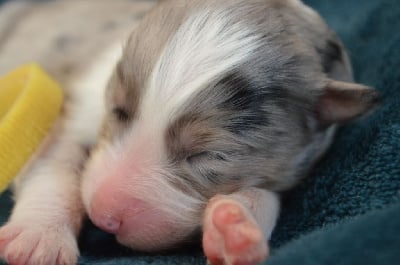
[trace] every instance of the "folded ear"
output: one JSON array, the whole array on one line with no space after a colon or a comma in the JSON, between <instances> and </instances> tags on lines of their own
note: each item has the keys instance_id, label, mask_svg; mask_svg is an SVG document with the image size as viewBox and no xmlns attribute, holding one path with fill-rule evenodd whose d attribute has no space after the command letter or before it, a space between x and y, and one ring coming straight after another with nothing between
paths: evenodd
<instances>
[{"instance_id":1,"label":"folded ear","mask_svg":"<svg viewBox=\"0 0 400 265\"><path fill-rule=\"evenodd\" d=\"M317 111L317 117L323 124L341 123L345 123L369 113L376 109L379 105L381 101L381 96L379 92L369 87L363 85L352 83L330 80L329 80L318 99L316 113Z\"/></svg>"}]
</instances>

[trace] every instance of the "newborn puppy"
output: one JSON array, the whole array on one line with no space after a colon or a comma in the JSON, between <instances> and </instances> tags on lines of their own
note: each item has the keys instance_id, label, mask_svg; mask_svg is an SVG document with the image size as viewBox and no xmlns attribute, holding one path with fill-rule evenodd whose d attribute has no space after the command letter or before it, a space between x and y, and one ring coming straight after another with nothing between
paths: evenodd
<instances>
[{"instance_id":1,"label":"newborn puppy","mask_svg":"<svg viewBox=\"0 0 400 265\"><path fill-rule=\"evenodd\" d=\"M168 249L188 240L201 230L205 255L211 264L258 264L268 257L268 241L279 213L279 192L289 189L300 181L328 148L337 126L364 115L378 104L379 94L370 88L353 83L349 60L339 40L316 13L297 0L166 0L159 3L143 20L128 39L122 53L117 44L105 52L79 82L89 84L90 90L73 89L63 119L55 129L47 147L18 181L16 192L16 204L9 222L0 231L0 256L12 264L75 264L78 256L76 241L85 209L90 219L99 227L115 235L120 243L133 249L152 252Z\"/></svg>"}]
</instances>

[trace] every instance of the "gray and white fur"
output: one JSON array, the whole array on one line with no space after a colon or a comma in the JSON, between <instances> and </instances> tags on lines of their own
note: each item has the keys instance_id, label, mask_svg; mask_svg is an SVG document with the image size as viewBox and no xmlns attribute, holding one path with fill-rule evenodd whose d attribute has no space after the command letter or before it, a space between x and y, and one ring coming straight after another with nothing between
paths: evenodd
<instances>
[{"instance_id":1,"label":"gray and white fur","mask_svg":"<svg viewBox=\"0 0 400 265\"><path fill-rule=\"evenodd\" d=\"M15 182L16 205L8 223L0 229L0 257L12 264L75 264L79 255L76 242L84 213L99 227L115 235L120 243L134 249L153 252L172 248L188 241L201 230L205 254L211 264L258 264L268 256L268 241L279 213L279 192L290 189L300 181L326 151L332 141L336 127L368 113L379 104L379 95L375 90L353 82L350 63L342 43L315 12L298 0L163 0L147 13L124 43L114 36L109 39L109 47L84 59L74 56L83 74L58 75L65 84L68 96L63 115L44 147ZM143 3L120 2L133 7ZM73 44L74 51L79 52L79 44ZM87 4L80 7L90 13Z\"/></svg>"}]
</instances>

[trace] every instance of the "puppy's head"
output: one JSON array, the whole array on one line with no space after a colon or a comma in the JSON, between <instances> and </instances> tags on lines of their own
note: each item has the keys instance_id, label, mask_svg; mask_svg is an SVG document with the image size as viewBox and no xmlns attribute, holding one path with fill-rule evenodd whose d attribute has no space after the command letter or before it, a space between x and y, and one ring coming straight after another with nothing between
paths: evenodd
<instances>
[{"instance_id":1,"label":"puppy's head","mask_svg":"<svg viewBox=\"0 0 400 265\"><path fill-rule=\"evenodd\" d=\"M227 1L211 1L165 1L149 14L130 38L110 82L106 95L107 113L100 139L85 173L83 185L83 199L90 218L100 227L115 234L121 243L137 249L150 251L163 249L183 240L201 226L202 211L208 200L216 194L228 194L247 187L263 187L276 190L288 189L301 177L327 148L331 140L334 124L346 122L362 115L377 103L377 93L363 86L330 79L351 80L351 72L346 55L336 38L317 15L298 1Z\"/></svg>"}]
</instances>

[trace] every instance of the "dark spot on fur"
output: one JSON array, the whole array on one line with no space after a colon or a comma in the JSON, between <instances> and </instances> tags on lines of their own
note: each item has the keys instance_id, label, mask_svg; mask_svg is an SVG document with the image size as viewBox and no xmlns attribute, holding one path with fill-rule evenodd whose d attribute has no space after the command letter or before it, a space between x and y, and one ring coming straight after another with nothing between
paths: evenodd
<instances>
[{"instance_id":1,"label":"dark spot on fur","mask_svg":"<svg viewBox=\"0 0 400 265\"><path fill-rule=\"evenodd\" d=\"M271 99L275 98L279 95L274 95L273 90L268 91L261 86L263 85L254 82L239 72L234 72L223 79L217 84L218 89L222 89L226 95L226 97L224 101L218 105L218 109L231 113L226 124L225 128L231 132L237 134L245 133L246 131L258 128L261 126L267 126L269 123L269 115L266 107L265 106L266 102Z\"/></svg>"},{"instance_id":2,"label":"dark spot on fur","mask_svg":"<svg viewBox=\"0 0 400 265\"><path fill-rule=\"evenodd\" d=\"M102 25L101 30L104 31L111 31L117 28L118 27L118 23L116 21L110 20L111 21L107 21Z\"/></svg>"},{"instance_id":3,"label":"dark spot on fur","mask_svg":"<svg viewBox=\"0 0 400 265\"><path fill-rule=\"evenodd\" d=\"M55 47L60 51L64 51L69 49L73 46L77 44L79 42L79 38L69 35L59 35L61 36L57 37L54 43Z\"/></svg>"}]
</instances>

